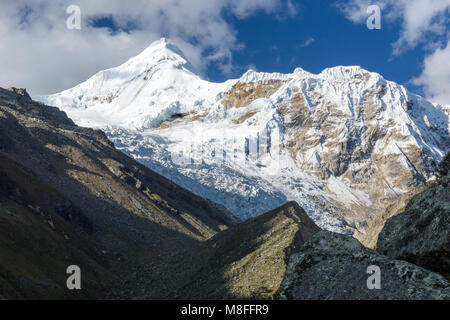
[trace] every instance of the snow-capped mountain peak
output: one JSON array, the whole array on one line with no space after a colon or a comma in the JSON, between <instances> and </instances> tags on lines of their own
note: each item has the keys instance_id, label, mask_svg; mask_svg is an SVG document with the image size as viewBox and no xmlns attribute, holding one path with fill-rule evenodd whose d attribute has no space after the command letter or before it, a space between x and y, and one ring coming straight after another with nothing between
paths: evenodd
<instances>
[{"instance_id":1,"label":"snow-capped mountain peak","mask_svg":"<svg viewBox=\"0 0 450 320\"><path fill-rule=\"evenodd\" d=\"M239 217L244 218L258 215L291 200L296 200L321 227L343 232L345 227L362 230L367 220L391 203L392 199L431 178L436 164L450 148L448 106L435 105L377 74L356 66L342 66L327 68L317 75L298 68L289 74L248 71L239 78L220 83L214 83L203 80L197 75L182 52L167 40L161 39L120 66L100 72L76 87L44 98L45 102L63 109L77 124L102 128L121 150L180 185L204 197L223 205Z\"/></svg>"},{"instance_id":2,"label":"snow-capped mountain peak","mask_svg":"<svg viewBox=\"0 0 450 320\"><path fill-rule=\"evenodd\" d=\"M146 69L154 67L165 68L173 68L182 69L195 73L195 69L184 55L184 54L176 45L165 38L162 38L152 43L142 52L129 60L121 66L121 69L141 71L141 72Z\"/></svg>"},{"instance_id":3,"label":"snow-capped mountain peak","mask_svg":"<svg viewBox=\"0 0 450 320\"><path fill-rule=\"evenodd\" d=\"M71 117L81 125L93 127L104 127L109 125L122 128L138 130L157 126L160 122L174 114L193 111L205 104L214 104L216 95L223 90L223 86L204 81L196 74L194 68L177 46L163 37L149 46L141 53L119 66L99 72L81 84L73 88L44 98L48 102L69 109Z\"/></svg>"}]
</instances>

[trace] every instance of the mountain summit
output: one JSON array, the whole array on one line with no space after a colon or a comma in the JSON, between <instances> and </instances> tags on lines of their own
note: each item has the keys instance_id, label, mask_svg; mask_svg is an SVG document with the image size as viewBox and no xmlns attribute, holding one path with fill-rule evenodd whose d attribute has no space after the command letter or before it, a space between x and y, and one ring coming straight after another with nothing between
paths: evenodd
<instances>
[{"instance_id":1,"label":"mountain summit","mask_svg":"<svg viewBox=\"0 0 450 320\"><path fill-rule=\"evenodd\" d=\"M158 66L162 68L166 67L167 68L184 69L193 73L195 73L195 69L184 55L184 54L176 45L165 38L161 38L161 39L152 43L140 54L130 59L122 66L122 70L129 70L135 67L136 73L142 72L143 67L145 68Z\"/></svg>"},{"instance_id":2,"label":"mountain summit","mask_svg":"<svg viewBox=\"0 0 450 320\"><path fill-rule=\"evenodd\" d=\"M71 89L44 98L45 101L70 109L69 113L79 125L94 127L102 127L109 125L131 129L140 129L150 127L154 127L161 121L172 114L193 109L207 97L215 96L221 90L220 86L204 81L195 73L195 69L176 45L163 38L149 45L143 52L127 61L120 66L99 72L81 84Z\"/></svg>"},{"instance_id":3,"label":"mountain summit","mask_svg":"<svg viewBox=\"0 0 450 320\"><path fill-rule=\"evenodd\" d=\"M116 146L145 165L193 192L223 205L242 219L257 216L290 200L296 200L320 227L333 231L364 231L367 221L382 211L400 195L433 178L436 165L450 148L449 127L449 106L436 105L379 75L356 66L340 66L326 69L316 75L299 68L288 74L248 71L241 78L219 83L204 81L196 74L180 50L164 38L147 47L145 51L118 67L102 71L76 87L44 98L45 102L66 111L78 125L103 128Z\"/></svg>"}]
</instances>

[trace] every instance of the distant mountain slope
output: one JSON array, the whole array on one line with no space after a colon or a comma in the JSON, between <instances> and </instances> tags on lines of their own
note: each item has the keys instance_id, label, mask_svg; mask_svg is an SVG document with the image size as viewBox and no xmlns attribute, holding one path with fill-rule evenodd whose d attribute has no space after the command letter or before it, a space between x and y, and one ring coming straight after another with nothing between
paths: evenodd
<instances>
[{"instance_id":1,"label":"distant mountain slope","mask_svg":"<svg viewBox=\"0 0 450 320\"><path fill-rule=\"evenodd\" d=\"M222 207L195 195L148 169L115 149L103 132L76 126L62 111L31 100L25 90L12 88L8 90L0 89L0 295L7 298L101 297L105 295L112 284L139 261L156 260L162 255L191 247L239 221ZM86 290L79 292L69 292L65 287L66 269L71 264L81 265Z\"/></svg>"},{"instance_id":2,"label":"distant mountain slope","mask_svg":"<svg viewBox=\"0 0 450 320\"><path fill-rule=\"evenodd\" d=\"M242 219L257 216L290 200L297 201L320 227L340 232L359 230L363 231L368 221L388 206L400 195L433 178L437 163L450 148L449 121L449 106L437 105L407 91L404 87L356 66L327 68L319 74L312 74L300 68L289 74L255 72L250 70L240 78L220 83L212 83L201 79L178 48L164 38L150 45L145 51L118 67L99 72L85 82L71 89L40 99L65 111L79 124L103 129L118 148L153 170L197 194L223 205Z\"/></svg>"}]
</instances>

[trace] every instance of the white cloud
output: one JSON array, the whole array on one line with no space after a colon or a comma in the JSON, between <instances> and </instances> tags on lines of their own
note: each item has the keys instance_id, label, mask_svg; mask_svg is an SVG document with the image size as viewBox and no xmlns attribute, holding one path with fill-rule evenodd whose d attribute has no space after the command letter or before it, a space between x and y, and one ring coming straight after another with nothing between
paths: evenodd
<instances>
[{"instance_id":1,"label":"white cloud","mask_svg":"<svg viewBox=\"0 0 450 320\"><path fill-rule=\"evenodd\" d=\"M246 67L247 70L252 70L257 72L258 70L258 69L255 64L248 64Z\"/></svg>"},{"instance_id":2,"label":"white cloud","mask_svg":"<svg viewBox=\"0 0 450 320\"><path fill-rule=\"evenodd\" d=\"M315 39L313 37L309 36L301 45L301 47L307 47L311 45L311 44L315 42Z\"/></svg>"},{"instance_id":3,"label":"white cloud","mask_svg":"<svg viewBox=\"0 0 450 320\"><path fill-rule=\"evenodd\" d=\"M225 72L232 71L232 52L243 47L236 39L236 32L223 16L224 11L242 20L258 12L281 14L288 9L290 3L282 0L136 0L132 1L114 0L79 0L75 1L63 0L17 0L0 2L0 51L2 55L0 62L0 86L5 87L11 86L26 87L35 95L59 91L77 84L99 70L117 65L140 52L153 41L164 35L179 45L194 66L203 72L209 63L216 63ZM70 30L66 28L66 9L71 3L81 6L82 20L82 30ZM117 26L123 29L113 33L106 28L93 28L90 23L94 17L112 16ZM131 22L134 28L126 30Z\"/></svg>"},{"instance_id":4,"label":"white cloud","mask_svg":"<svg viewBox=\"0 0 450 320\"><path fill-rule=\"evenodd\" d=\"M422 74L417 78L413 79L413 83L416 85L423 86L426 94L432 101L443 104L450 104L450 41L448 41L445 48L440 48L425 58L423 70Z\"/></svg>"},{"instance_id":5,"label":"white cloud","mask_svg":"<svg viewBox=\"0 0 450 320\"><path fill-rule=\"evenodd\" d=\"M348 19L355 23L360 23L365 22L368 17L367 10L369 6L375 4L370 0L352 0L348 1L340 1L336 3L336 7L345 14ZM386 8L386 3L390 0L381 0L376 3L380 8L382 10Z\"/></svg>"},{"instance_id":6,"label":"white cloud","mask_svg":"<svg viewBox=\"0 0 450 320\"><path fill-rule=\"evenodd\" d=\"M396 3L403 15L403 29L399 39L393 46L395 56L401 54L405 49L414 47L423 42L427 41L426 35L429 34L441 35L445 34L445 24L446 26L445 16L449 13L450 7L450 0L412 0L407 1L403 0Z\"/></svg>"},{"instance_id":7,"label":"white cloud","mask_svg":"<svg viewBox=\"0 0 450 320\"><path fill-rule=\"evenodd\" d=\"M287 3L288 15L292 17L296 16L297 15L299 10L297 6L290 0L288 0Z\"/></svg>"},{"instance_id":8,"label":"white cloud","mask_svg":"<svg viewBox=\"0 0 450 320\"><path fill-rule=\"evenodd\" d=\"M428 41L425 35L429 34L440 35L445 33L446 18L448 21L448 15L450 8L450 0L381 0L377 1L365 0L351 0L346 2L342 1L337 2L337 7L345 14L347 18L355 23L360 23L365 22L368 17L366 10L371 5L376 4L381 8L382 14L382 19L386 19L388 22L397 19L402 20L402 27L399 38L393 45L393 51L394 55L398 55L402 53L406 50L417 46L419 43Z\"/></svg>"},{"instance_id":9,"label":"white cloud","mask_svg":"<svg viewBox=\"0 0 450 320\"><path fill-rule=\"evenodd\" d=\"M344 13L347 18L355 23L360 23L365 22L368 16L366 12L368 6L372 4L378 4L382 11L382 21L391 22L395 20L400 20L402 25L398 40L392 44L392 53L394 57L398 57L408 50L416 47L421 44L425 50L432 51L424 60L422 74L413 80L414 84L422 86L427 98L444 103L450 104L450 97L448 91L450 87L450 68L444 58L449 58L448 39L448 31L450 8L450 0L381 0L373 2L369 0L352 0L347 2L339 1L336 6ZM447 44L445 50L441 48Z\"/></svg>"}]
</instances>

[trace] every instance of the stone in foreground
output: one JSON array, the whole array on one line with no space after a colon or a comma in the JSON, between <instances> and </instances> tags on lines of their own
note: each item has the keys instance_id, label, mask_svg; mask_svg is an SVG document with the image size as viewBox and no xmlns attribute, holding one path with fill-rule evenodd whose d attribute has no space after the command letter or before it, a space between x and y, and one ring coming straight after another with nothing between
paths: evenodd
<instances>
[{"instance_id":1,"label":"stone in foreground","mask_svg":"<svg viewBox=\"0 0 450 320\"><path fill-rule=\"evenodd\" d=\"M410 202L404 212L387 220L385 225L379 236L377 244L377 251L392 258L406 260L430 270L437 272L449 278L450 274L450 192L449 184L450 182L450 173L440 178L438 183L414 197Z\"/></svg>"},{"instance_id":2,"label":"stone in foreground","mask_svg":"<svg viewBox=\"0 0 450 320\"><path fill-rule=\"evenodd\" d=\"M343 299L347 300L359 299L363 300L380 299L393 299L397 300L412 299L450 299L449 283L442 276L407 262L399 260L393 260L376 252L366 248L355 239L347 236L326 231L321 231L314 236L311 241L306 243L300 252L291 256L288 265L283 281L277 294L278 299ZM373 264L379 267L381 272L380 289L368 289L367 282L371 274L367 274L367 268Z\"/></svg>"}]
</instances>

